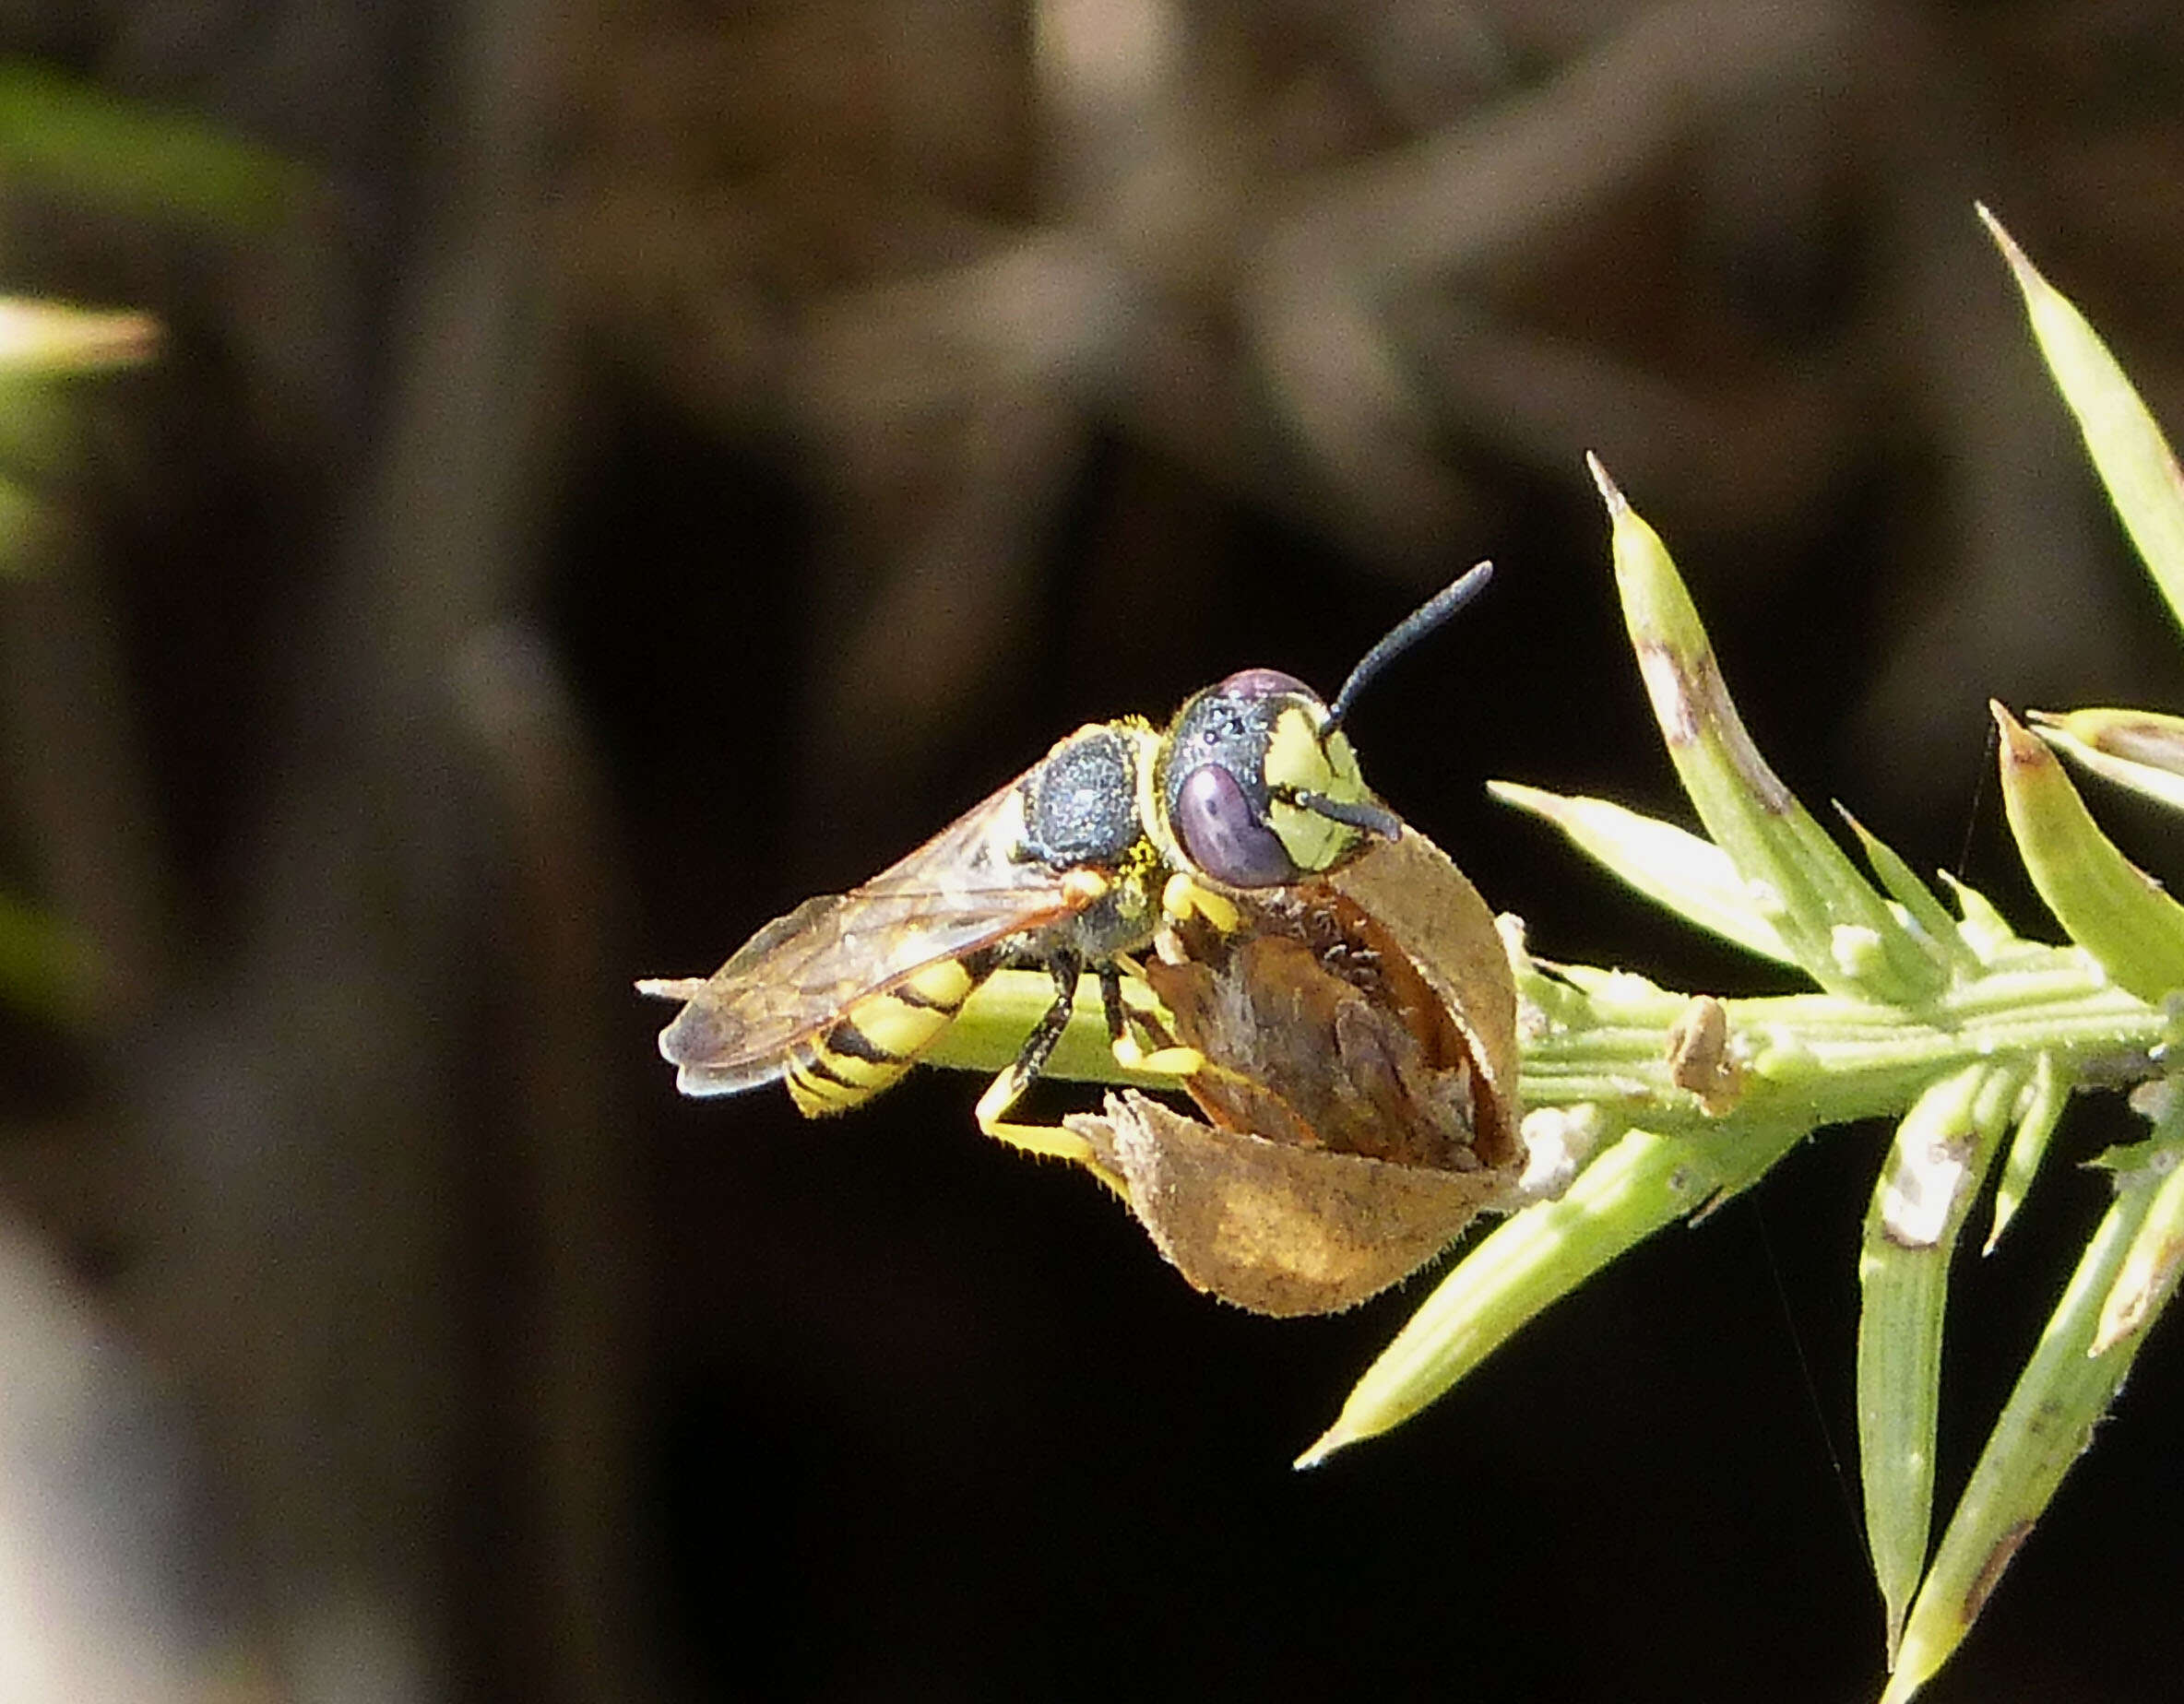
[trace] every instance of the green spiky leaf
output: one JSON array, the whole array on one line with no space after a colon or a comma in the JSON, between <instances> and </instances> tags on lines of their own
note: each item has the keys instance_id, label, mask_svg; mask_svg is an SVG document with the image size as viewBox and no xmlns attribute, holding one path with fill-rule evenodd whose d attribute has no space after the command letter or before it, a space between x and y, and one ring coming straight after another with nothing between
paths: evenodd
<instances>
[{"instance_id":1,"label":"green spiky leaf","mask_svg":"<svg viewBox=\"0 0 2184 1704\"><path fill-rule=\"evenodd\" d=\"M1982 205L1976 209L2007 261L2022 294L2041 353L2078 425L2096 470L2132 542L2179 623L2184 625L2184 477L2162 432L2099 336L2071 302L2048 284L1991 213Z\"/></svg>"}]
</instances>

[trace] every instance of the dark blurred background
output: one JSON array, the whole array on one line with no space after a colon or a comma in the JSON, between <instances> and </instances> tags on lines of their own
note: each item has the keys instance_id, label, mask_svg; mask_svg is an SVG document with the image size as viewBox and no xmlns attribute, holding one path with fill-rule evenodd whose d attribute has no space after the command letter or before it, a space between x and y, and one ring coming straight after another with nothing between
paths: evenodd
<instances>
[{"instance_id":1,"label":"dark blurred background","mask_svg":"<svg viewBox=\"0 0 2184 1704\"><path fill-rule=\"evenodd\" d=\"M2042 932L1993 817L1983 704L2184 703L2176 636L2115 532L1970 208L1982 196L2104 330L2172 431L2184 416L2184 16L2166 1L1901 6L1726 0L847 0L735 6L20 4L0 12L0 287L156 314L156 362L65 388L56 447L9 447L36 519L0 585L0 885L91 946L79 976L0 1015L0 1698L304 1700L1399 1697L1853 1700L1878 1689L1881 1618L1857 1534L1850 1388L1858 1225L1884 1131L1830 1131L1711 1221L1640 1249L1407 1429L1302 1476L1288 1469L1427 1283L1335 1319L1269 1323L1192 1294L1097 1188L978 1138L972 1079L925 1073L854 1118L806 1126L777 1091L705 1106L677 1100L633 976L703 974L766 918L887 863L1087 718L1148 712L1245 663L1279 665L1328 689L1386 624L1472 559L1501 565L1491 597L1374 689L1351 725L1377 787L1555 956L1640 967L1670 985L1744 993L1780 984L1655 915L1481 791L1491 775L1678 811L1614 612L1590 448L1676 547L1760 743L1809 802L1842 798L1920 867L1957 866ZM2165 1335L1932 1698L2166 1699L2184 1659L2178 1357ZM1960 1267L1942 1438L1946 1507L2107 1191L2059 1163L1997 1257ZM273 191L238 209L91 172L6 99L26 76L260 151ZM2100 1103L2075 1112L2056 1159L2081 1160L2130 1127ZM2132 848L2174 873L2174 834L2120 816Z\"/></svg>"}]
</instances>

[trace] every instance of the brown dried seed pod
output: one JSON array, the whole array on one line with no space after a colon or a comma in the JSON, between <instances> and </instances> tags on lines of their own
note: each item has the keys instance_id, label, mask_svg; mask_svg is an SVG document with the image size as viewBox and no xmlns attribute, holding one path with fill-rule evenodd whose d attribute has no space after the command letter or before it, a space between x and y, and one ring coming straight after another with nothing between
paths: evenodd
<instances>
[{"instance_id":1,"label":"brown dried seed pod","mask_svg":"<svg viewBox=\"0 0 2184 1704\"><path fill-rule=\"evenodd\" d=\"M1186 1083L1204 1122L1135 1094L1110 1095L1102 1113L1065 1120L1126 1183L1133 1209L1163 1253L1195 1285L1253 1311L1285 1316L1337 1311L1364 1300L1429 1261L1484 1207L1510 1204L1524 1156L1518 1137L1516 1006L1513 979L1489 907L1436 846L1408 830L1325 878L1285 888L1224 894L1240 915L1228 931L1197 915L1167 929L1145 976L1174 1015L1178 1039L1205 1053L1209 1067Z\"/></svg>"}]
</instances>

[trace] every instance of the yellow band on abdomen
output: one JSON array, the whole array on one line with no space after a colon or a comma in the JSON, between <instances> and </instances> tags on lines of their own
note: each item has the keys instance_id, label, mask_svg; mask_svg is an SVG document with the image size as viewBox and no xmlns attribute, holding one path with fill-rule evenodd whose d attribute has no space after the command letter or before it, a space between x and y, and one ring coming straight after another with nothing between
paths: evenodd
<instances>
[{"instance_id":1,"label":"yellow band on abdomen","mask_svg":"<svg viewBox=\"0 0 2184 1704\"><path fill-rule=\"evenodd\" d=\"M859 1001L832 1026L793 1049L783 1076L794 1105L807 1117L825 1116L856 1106L893 1085L906 1073L917 1056L950 1024L980 978L957 961L944 960L924 967L896 988Z\"/></svg>"}]
</instances>

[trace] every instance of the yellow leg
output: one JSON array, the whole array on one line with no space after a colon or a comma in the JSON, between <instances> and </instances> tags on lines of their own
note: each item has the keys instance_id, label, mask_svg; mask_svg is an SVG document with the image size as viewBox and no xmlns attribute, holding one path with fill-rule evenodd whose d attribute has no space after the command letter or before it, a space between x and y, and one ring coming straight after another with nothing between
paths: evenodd
<instances>
[{"instance_id":1,"label":"yellow leg","mask_svg":"<svg viewBox=\"0 0 2184 1704\"><path fill-rule=\"evenodd\" d=\"M1112 1055L1122 1068L1174 1077L1180 1089L1183 1079L1199 1076L1240 1082L1249 1081L1240 1072L1209 1059L1199 1048L1176 1042L1156 1014L1129 1006L1122 997L1120 977L1110 965L1101 975L1102 994L1106 1005ZM1234 921L1238 916L1229 901L1178 875L1169 883L1171 894L1179 882L1188 883L1190 904L1209 901ZM1148 1051L1131 1028L1134 1024L1157 1044Z\"/></svg>"},{"instance_id":2,"label":"yellow leg","mask_svg":"<svg viewBox=\"0 0 2184 1704\"><path fill-rule=\"evenodd\" d=\"M1205 1070L1207 1062L1203 1053L1195 1047L1176 1044L1146 1051L1134 1035L1127 1032L1111 1042L1112 1054L1119 1065L1128 1070L1183 1078Z\"/></svg>"},{"instance_id":3,"label":"yellow leg","mask_svg":"<svg viewBox=\"0 0 2184 1704\"><path fill-rule=\"evenodd\" d=\"M1177 1044L1157 1014L1131 1006L1123 997L1120 965L1110 962L1098 967L1098 977L1112 1056L1122 1068L1183 1079L1204 1069L1206 1061L1199 1049ZM1139 1038L1140 1031L1154 1044L1149 1050Z\"/></svg>"},{"instance_id":4,"label":"yellow leg","mask_svg":"<svg viewBox=\"0 0 2184 1704\"><path fill-rule=\"evenodd\" d=\"M1092 1150L1086 1141L1061 1128L1013 1122L1005 1117L1028 1085L1014 1064L994 1078L977 1104L975 1115L981 1132L1031 1154L1084 1164L1092 1158Z\"/></svg>"},{"instance_id":5,"label":"yellow leg","mask_svg":"<svg viewBox=\"0 0 2184 1704\"><path fill-rule=\"evenodd\" d=\"M1033 1155L1063 1160L1081 1166L1127 1202L1129 1193L1122 1178L1100 1163L1088 1141L1061 1127L1015 1122L1004 1117L1028 1086L1028 1077L1014 1064L994 1078L977 1104L975 1114L979 1130L988 1136Z\"/></svg>"},{"instance_id":6,"label":"yellow leg","mask_svg":"<svg viewBox=\"0 0 2184 1704\"><path fill-rule=\"evenodd\" d=\"M1240 913L1233 902L1179 871L1169 877L1162 892L1162 910L1174 921L1186 921L1194 914L1205 917L1213 927L1224 934L1235 931L1240 921Z\"/></svg>"}]
</instances>

